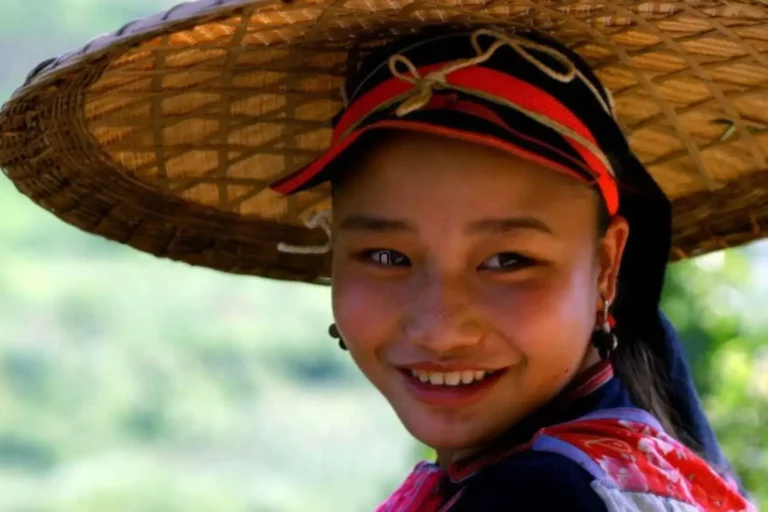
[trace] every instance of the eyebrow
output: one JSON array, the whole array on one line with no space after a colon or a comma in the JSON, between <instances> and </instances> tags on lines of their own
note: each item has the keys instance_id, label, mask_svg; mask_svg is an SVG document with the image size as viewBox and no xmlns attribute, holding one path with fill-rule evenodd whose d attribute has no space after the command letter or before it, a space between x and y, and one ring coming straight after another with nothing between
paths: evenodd
<instances>
[{"instance_id":1,"label":"eyebrow","mask_svg":"<svg viewBox=\"0 0 768 512\"><path fill-rule=\"evenodd\" d=\"M486 234L499 235L521 230L534 230L553 235L552 229L540 219L533 217L505 217L503 218L485 218L471 222L464 231L469 235ZM417 232L417 227L405 220L379 217L368 215L352 215L343 219L338 229L348 231L367 231L383 233L400 232Z\"/></svg>"},{"instance_id":2,"label":"eyebrow","mask_svg":"<svg viewBox=\"0 0 768 512\"><path fill-rule=\"evenodd\" d=\"M470 234L505 234L513 231L524 230L535 230L549 234L553 234L552 230L546 223L539 219L534 217L508 217L504 218L487 218L478 220L469 224L466 231Z\"/></svg>"},{"instance_id":3,"label":"eyebrow","mask_svg":"<svg viewBox=\"0 0 768 512\"><path fill-rule=\"evenodd\" d=\"M406 231L411 232L415 232L416 228L410 223L404 220L385 218L368 215L352 215L345 218L339 225L339 230L352 231L394 232L401 232Z\"/></svg>"}]
</instances>

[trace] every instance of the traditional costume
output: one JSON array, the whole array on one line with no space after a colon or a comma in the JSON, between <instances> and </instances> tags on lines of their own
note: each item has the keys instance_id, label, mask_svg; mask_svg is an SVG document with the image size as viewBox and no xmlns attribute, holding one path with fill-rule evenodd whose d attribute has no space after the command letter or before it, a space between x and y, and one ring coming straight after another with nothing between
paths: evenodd
<instances>
[{"instance_id":1,"label":"traditional costume","mask_svg":"<svg viewBox=\"0 0 768 512\"><path fill-rule=\"evenodd\" d=\"M620 275L620 294L611 321L616 337L628 332L655 341L654 350L664 366L684 437L676 441L651 414L638 408L608 360L577 378L563 394L505 434L482 454L444 470L432 463L422 462L379 510L383 512L499 510L752 511L702 411L674 329L658 309L667 262L760 239L768 222L768 69L765 47L766 4L743 1L680 2L468 0L306 0L286 1L206 0L184 4L94 40L81 49L40 64L0 113L0 166L21 191L62 219L85 230L160 256L225 271L288 280L328 282L330 182L349 152L364 149L364 140L382 128L421 131L484 144L539 163L595 186L610 214L624 215L632 228Z\"/></svg>"}]
</instances>

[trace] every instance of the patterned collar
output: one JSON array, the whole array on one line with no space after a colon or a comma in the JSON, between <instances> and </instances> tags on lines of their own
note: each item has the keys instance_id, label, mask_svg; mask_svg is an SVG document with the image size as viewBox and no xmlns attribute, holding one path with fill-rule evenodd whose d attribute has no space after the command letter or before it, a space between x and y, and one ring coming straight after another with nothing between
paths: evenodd
<instances>
[{"instance_id":1,"label":"patterned collar","mask_svg":"<svg viewBox=\"0 0 768 512\"><path fill-rule=\"evenodd\" d=\"M614 370L610 361L602 361L576 377L553 401L521 423L512 428L494 444L473 458L452 464L447 471L448 482L455 484L463 482L484 468L524 449L527 443L540 428L573 419L588 412L596 405L589 398L614 378Z\"/></svg>"}]
</instances>

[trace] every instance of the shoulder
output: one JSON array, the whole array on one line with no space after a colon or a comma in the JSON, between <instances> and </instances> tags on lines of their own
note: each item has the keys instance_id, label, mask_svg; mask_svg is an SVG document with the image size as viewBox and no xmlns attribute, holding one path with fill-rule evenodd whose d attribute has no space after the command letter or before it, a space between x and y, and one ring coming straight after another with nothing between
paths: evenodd
<instances>
[{"instance_id":1,"label":"shoulder","mask_svg":"<svg viewBox=\"0 0 768 512\"><path fill-rule=\"evenodd\" d=\"M559 510L601 512L607 510L603 500L592 487L594 477L577 463L562 455L554 453L528 451L501 461L484 469L467 488L461 501L471 507L467 510L509 511Z\"/></svg>"},{"instance_id":2,"label":"shoulder","mask_svg":"<svg viewBox=\"0 0 768 512\"><path fill-rule=\"evenodd\" d=\"M752 510L749 503L739 494L736 486L726 481L702 459L681 443L664 432L659 423L648 413L638 409L626 408L593 413L573 422L542 429L532 444L531 450L561 455L575 462L592 477L591 488L610 511L638 510L655 511L677 510L740 511Z\"/></svg>"}]
</instances>

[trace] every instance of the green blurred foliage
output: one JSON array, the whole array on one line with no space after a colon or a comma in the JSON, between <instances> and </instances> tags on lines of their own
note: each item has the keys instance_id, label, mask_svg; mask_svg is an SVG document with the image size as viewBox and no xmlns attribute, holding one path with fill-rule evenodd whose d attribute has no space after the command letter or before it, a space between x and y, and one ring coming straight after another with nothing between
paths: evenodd
<instances>
[{"instance_id":1,"label":"green blurred foliage","mask_svg":"<svg viewBox=\"0 0 768 512\"><path fill-rule=\"evenodd\" d=\"M267 512L369 510L396 486L415 460L432 454L412 443L382 398L373 391L325 333L331 318L328 289L230 276L153 258L82 233L34 206L2 178L0 183L0 510L15 512L163 512L176 511ZM768 245L760 244L674 265L669 272L663 305L683 337L708 412L730 459L762 507L768 507L768 366ZM2 0L0 10L0 98L6 98L36 63L83 44L88 39L176 3L168 0L37 0Z\"/></svg>"},{"instance_id":2,"label":"green blurred foliage","mask_svg":"<svg viewBox=\"0 0 768 512\"><path fill-rule=\"evenodd\" d=\"M0 510L45 512L116 511L305 511L368 510L385 497L415 461L411 441L383 400L364 380L326 332L331 319L329 289L227 275L153 258L79 232L35 207L2 178L0 182L0 207L23 217L23 231L10 215L0 222L0 482ZM30 238L36 232L40 245L31 247L18 242Z\"/></svg>"},{"instance_id":3,"label":"green blurred foliage","mask_svg":"<svg viewBox=\"0 0 768 512\"><path fill-rule=\"evenodd\" d=\"M718 253L674 266L668 277L663 306L683 338L697 385L702 393L708 415L731 462L762 508L768 507L768 384L768 316L765 312L765 303L768 296L768 252L764 243L745 248Z\"/></svg>"}]
</instances>

